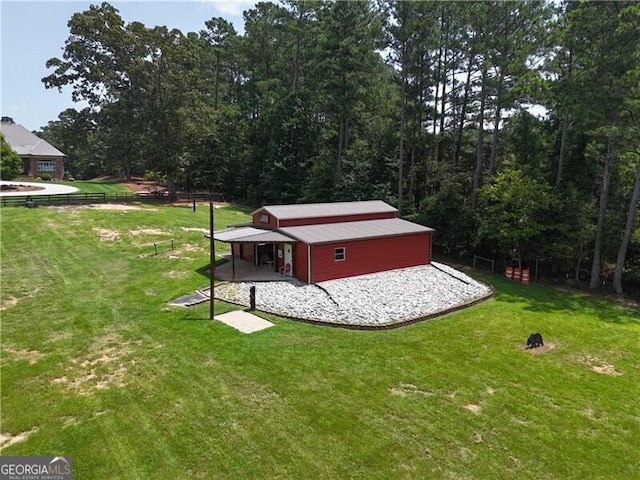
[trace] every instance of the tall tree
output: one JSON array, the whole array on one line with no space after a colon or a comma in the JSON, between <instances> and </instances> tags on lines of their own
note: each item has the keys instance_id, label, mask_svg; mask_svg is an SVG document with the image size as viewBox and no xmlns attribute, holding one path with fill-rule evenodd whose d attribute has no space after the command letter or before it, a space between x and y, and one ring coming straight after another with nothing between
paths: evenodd
<instances>
[{"instance_id":1,"label":"tall tree","mask_svg":"<svg viewBox=\"0 0 640 480\"><path fill-rule=\"evenodd\" d=\"M545 221L547 211L550 205L550 187L545 183L530 179L522 170L514 169L508 169L495 176L493 181L480 189L480 223L478 231L478 242L493 245L494 252L506 255L510 253L518 255L521 264L528 250L532 247L534 238L541 235L548 227Z\"/></svg>"},{"instance_id":2,"label":"tall tree","mask_svg":"<svg viewBox=\"0 0 640 480\"><path fill-rule=\"evenodd\" d=\"M357 112L373 82L374 78L378 77L381 60L375 49L382 45L382 22L379 14L373 11L369 2L359 0L355 1L327 3L320 13L320 23L324 34L320 47L323 53L319 63L324 74L323 91L325 99L326 113L334 119L336 128L335 149L335 180L339 183L343 174L343 163L351 142Z\"/></svg>"},{"instance_id":3,"label":"tall tree","mask_svg":"<svg viewBox=\"0 0 640 480\"><path fill-rule=\"evenodd\" d=\"M630 69L625 76L628 87L621 117L624 134L625 154L634 160L636 165L635 174L635 179L630 195L624 230L620 242L613 277L613 290L619 294L623 293L622 278L629 245L634 225L638 216L638 206L640 201L640 67L636 61L635 67ZM629 40L634 41L633 49L636 58L640 58L640 4L635 3L629 5L620 12L620 24L619 31L630 35Z\"/></svg>"},{"instance_id":4,"label":"tall tree","mask_svg":"<svg viewBox=\"0 0 640 480\"><path fill-rule=\"evenodd\" d=\"M51 121L41 129L39 135L57 148L65 153L65 170L78 178L87 178L102 173L94 169L96 158L101 156L91 149L92 143L91 138L94 134L97 126L95 116L88 107L78 111L72 108L67 109L60 113L57 120Z\"/></svg>"},{"instance_id":5,"label":"tall tree","mask_svg":"<svg viewBox=\"0 0 640 480\"><path fill-rule=\"evenodd\" d=\"M207 29L200 32L201 37L205 39L207 43L210 47L209 52L213 54L213 105L214 109L218 109L222 89L229 91L234 82L234 78L232 65L233 49L237 41L237 33L232 24L223 18L213 18L205 22Z\"/></svg>"},{"instance_id":6,"label":"tall tree","mask_svg":"<svg viewBox=\"0 0 640 480\"><path fill-rule=\"evenodd\" d=\"M603 167L602 166L597 221L589 287L593 289L599 285L606 217L611 186L611 181L622 146L621 124L620 119L629 90L629 80L628 73L637 66L633 53L638 39L638 29L620 29L621 14L630 4L626 2L587 2L577 4L567 11L567 26L570 36L576 40L574 55L576 67L576 87L583 99L589 99L582 102L583 115L587 115L591 125L591 134L593 141L599 143Z\"/></svg>"}]
</instances>

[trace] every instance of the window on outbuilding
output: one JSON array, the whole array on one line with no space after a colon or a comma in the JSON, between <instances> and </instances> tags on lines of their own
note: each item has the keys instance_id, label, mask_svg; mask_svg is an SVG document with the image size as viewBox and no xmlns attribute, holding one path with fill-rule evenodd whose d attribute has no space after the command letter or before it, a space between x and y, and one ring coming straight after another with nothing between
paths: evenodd
<instances>
[{"instance_id":1,"label":"window on outbuilding","mask_svg":"<svg viewBox=\"0 0 640 480\"><path fill-rule=\"evenodd\" d=\"M345 259L346 254L345 247L338 247L334 249L334 261L344 261Z\"/></svg>"},{"instance_id":2,"label":"window on outbuilding","mask_svg":"<svg viewBox=\"0 0 640 480\"><path fill-rule=\"evenodd\" d=\"M263 223L269 223L269 215L267 214L260 214L259 219L260 222Z\"/></svg>"}]
</instances>

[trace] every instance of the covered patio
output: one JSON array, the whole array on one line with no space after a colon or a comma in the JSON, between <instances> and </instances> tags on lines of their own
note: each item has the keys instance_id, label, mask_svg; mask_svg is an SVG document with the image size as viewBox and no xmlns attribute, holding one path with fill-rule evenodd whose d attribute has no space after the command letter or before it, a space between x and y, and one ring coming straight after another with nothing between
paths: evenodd
<instances>
[{"instance_id":1,"label":"covered patio","mask_svg":"<svg viewBox=\"0 0 640 480\"><path fill-rule=\"evenodd\" d=\"M264 229L247 226L239 226L212 233L214 240L229 243L232 252L222 255L227 261L222 265L216 267L214 275L221 280L236 281L280 281L291 278L291 270L290 265L285 276L281 273L285 264L291 264L291 258L286 255L291 253L290 245L296 241L283 234L270 229Z\"/></svg>"},{"instance_id":2,"label":"covered patio","mask_svg":"<svg viewBox=\"0 0 640 480\"><path fill-rule=\"evenodd\" d=\"M295 280L289 276L284 276L278 272L274 271L272 266L266 265L262 265L258 266L245 260L237 258L233 258L231 253L227 253L219 256L228 260L223 264L215 267L215 277L224 281L259 281L263 282L274 281Z\"/></svg>"}]
</instances>

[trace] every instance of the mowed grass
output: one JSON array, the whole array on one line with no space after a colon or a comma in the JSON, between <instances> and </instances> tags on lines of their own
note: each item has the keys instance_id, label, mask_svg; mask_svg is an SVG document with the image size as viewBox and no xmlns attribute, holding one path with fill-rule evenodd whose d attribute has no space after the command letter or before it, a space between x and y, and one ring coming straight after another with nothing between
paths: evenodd
<instances>
[{"instance_id":1,"label":"mowed grass","mask_svg":"<svg viewBox=\"0 0 640 480\"><path fill-rule=\"evenodd\" d=\"M2 395L0 432L7 438L24 434L24 439L2 449L2 455L72 455L76 478L213 478L220 479L261 478L435 478L627 479L640 478L640 311L579 293L538 285L520 286L492 276L481 278L495 286L496 297L468 310L391 331L355 331L312 325L268 316L277 326L248 336L208 318L208 304L187 308L168 307L167 302L208 284L208 243L198 228L208 229L208 209L160 205L126 211L79 208L1 209ZM247 212L230 207L216 210L216 229L248 220ZM523 349L527 335L540 330L548 347L536 353ZM152 242L175 237L176 249L155 255ZM237 307L218 303L217 313Z\"/></svg>"},{"instance_id":2,"label":"mowed grass","mask_svg":"<svg viewBox=\"0 0 640 480\"><path fill-rule=\"evenodd\" d=\"M43 181L27 180L28 183L39 183L44 185L59 184L70 186L78 189L77 193L132 193L131 189L116 179L102 178L90 180L60 181L53 182L49 181Z\"/></svg>"},{"instance_id":3,"label":"mowed grass","mask_svg":"<svg viewBox=\"0 0 640 480\"><path fill-rule=\"evenodd\" d=\"M124 184L120 183L115 179L96 179L92 180L78 180L71 182L62 182L63 184L77 188L79 193L131 193L131 190Z\"/></svg>"}]
</instances>

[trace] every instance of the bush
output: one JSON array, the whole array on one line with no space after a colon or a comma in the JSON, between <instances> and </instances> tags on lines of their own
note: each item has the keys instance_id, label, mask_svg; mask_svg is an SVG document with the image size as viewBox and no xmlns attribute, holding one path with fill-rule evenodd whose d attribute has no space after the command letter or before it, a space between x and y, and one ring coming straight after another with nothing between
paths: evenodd
<instances>
[{"instance_id":1,"label":"bush","mask_svg":"<svg viewBox=\"0 0 640 480\"><path fill-rule=\"evenodd\" d=\"M44 181L50 181L52 178L52 176L48 173L45 172L40 174L39 178Z\"/></svg>"},{"instance_id":2,"label":"bush","mask_svg":"<svg viewBox=\"0 0 640 480\"><path fill-rule=\"evenodd\" d=\"M144 174L143 179L146 181L154 181L160 183L165 183L166 181L166 176L159 172L151 170L147 170Z\"/></svg>"},{"instance_id":3,"label":"bush","mask_svg":"<svg viewBox=\"0 0 640 480\"><path fill-rule=\"evenodd\" d=\"M22 161L18 155L9 145L2 134L0 132L0 178L3 180L13 180L22 172Z\"/></svg>"}]
</instances>

